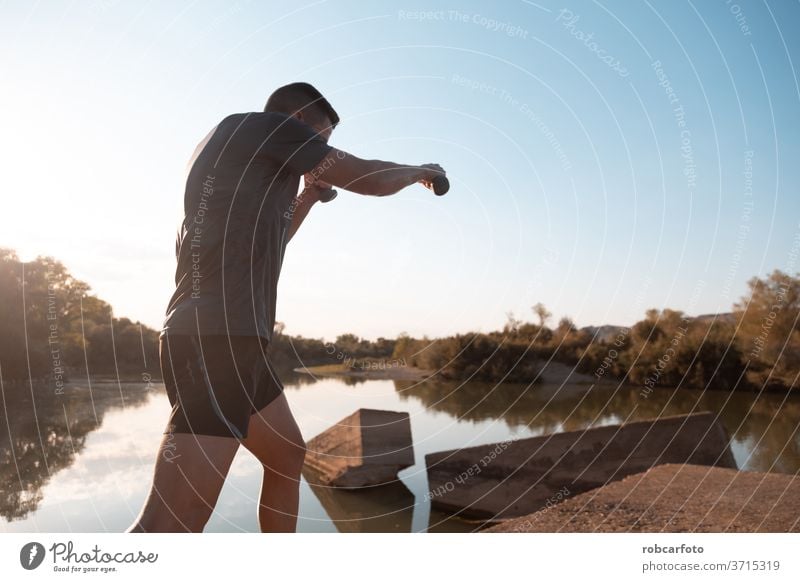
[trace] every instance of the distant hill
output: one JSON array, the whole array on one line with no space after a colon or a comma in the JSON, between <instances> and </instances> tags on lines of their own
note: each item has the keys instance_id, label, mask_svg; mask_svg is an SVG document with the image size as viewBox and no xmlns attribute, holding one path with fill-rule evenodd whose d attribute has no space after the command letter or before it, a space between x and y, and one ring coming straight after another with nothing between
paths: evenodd
<instances>
[{"instance_id":1,"label":"distant hill","mask_svg":"<svg viewBox=\"0 0 800 582\"><path fill-rule=\"evenodd\" d=\"M709 322L716 317L718 321L734 324L736 323L736 314L729 312L728 313L710 314L705 314L697 316L694 319L698 321L705 322Z\"/></svg>"},{"instance_id":2,"label":"distant hill","mask_svg":"<svg viewBox=\"0 0 800 582\"><path fill-rule=\"evenodd\" d=\"M584 331L594 336L596 332L595 342L606 343L613 341L614 337L622 330L628 326L622 326L607 324L599 326L587 326L580 328L580 331ZM736 324L736 315L730 311L726 313L710 314L704 314L692 317L691 319L702 322L709 322L716 317L717 321Z\"/></svg>"},{"instance_id":3,"label":"distant hill","mask_svg":"<svg viewBox=\"0 0 800 582\"><path fill-rule=\"evenodd\" d=\"M614 340L612 339L622 330L627 328L627 326L619 326L607 324L600 326L587 326L580 328L580 331L585 331L594 337L594 342L607 343Z\"/></svg>"}]
</instances>

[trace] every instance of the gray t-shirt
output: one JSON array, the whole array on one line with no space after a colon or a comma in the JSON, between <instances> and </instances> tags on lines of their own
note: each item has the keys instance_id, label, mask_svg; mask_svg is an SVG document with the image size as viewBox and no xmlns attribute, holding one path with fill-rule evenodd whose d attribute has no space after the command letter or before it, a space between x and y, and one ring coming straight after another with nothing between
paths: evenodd
<instances>
[{"instance_id":1,"label":"gray t-shirt","mask_svg":"<svg viewBox=\"0 0 800 582\"><path fill-rule=\"evenodd\" d=\"M161 334L209 334L254 335L271 338L275 321L276 291L300 178L319 163L332 149L311 127L285 114L272 112L251 112L231 115L222 120L196 149L188 175L184 199L184 217L176 242L177 269L175 277L176 289L168 305Z\"/></svg>"}]
</instances>

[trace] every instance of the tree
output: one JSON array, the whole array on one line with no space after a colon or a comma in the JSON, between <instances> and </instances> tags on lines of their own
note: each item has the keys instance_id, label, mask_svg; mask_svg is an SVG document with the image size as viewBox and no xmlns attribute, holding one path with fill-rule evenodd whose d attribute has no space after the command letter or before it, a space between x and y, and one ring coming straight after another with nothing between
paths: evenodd
<instances>
[{"instance_id":1,"label":"tree","mask_svg":"<svg viewBox=\"0 0 800 582\"><path fill-rule=\"evenodd\" d=\"M559 321L556 331L558 334L565 335L571 332L578 331L574 323L570 317L564 316Z\"/></svg>"},{"instance_id":2,"label":"tree","mask_svg":"<svg viewBox=\"0 0 800 582\"><path fill-rule=\"evenodd\" d=\"M541 302L537 302L532 308L532 310L539 319L540 325L541 327L545 327L547 321L552 315Z\"/></svg>"},{"instance_id":3,"label":"tree","mask_svg":"<svg viewBox=\"0 0 800 582\"><path fill-rule=\"evenodd\" d=\"M754 277L748 281L749 295L733 305L739 326L739 345L744 357L751 361L751 380L760 384L781 384L785 386L792 386L800 366L800 323L798 316L800 312L800 278L791 276L779 270L775 270L765 279Z\"/></svg>"},{"instance_id":4,"label":"tree","mask_svg":"<svg viewBox=\"0 0 800 582\"><path fill-rule=\"evenodd\" d=\"M506 312L507 321L503 329L504 333L514 335L518 333L519 329L523 322L515 317L513 311Z\"/></svg>"},{"instance_id":5,"label":"tree","mask_svg":"<svg viewBox=\"0 0 800 582\"><path fill-rule=\"evenodd\" d=\"M4 379L60 379L63 370L89 367L86 373L158 373L158 340L156 331L126 318L115 318L108 303L90 294L89 285L72 277L64 265L50 256L23 263L10 249L0 249L0 341L0 362Z\"/></svg>"}]
</instances>

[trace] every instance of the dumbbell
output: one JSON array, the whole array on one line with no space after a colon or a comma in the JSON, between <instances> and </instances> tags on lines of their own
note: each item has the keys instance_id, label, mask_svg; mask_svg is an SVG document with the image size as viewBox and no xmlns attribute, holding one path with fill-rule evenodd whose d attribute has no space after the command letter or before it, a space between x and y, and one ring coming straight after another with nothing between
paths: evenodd
<instances>
[{"instance_id":1,"label":"dumbbell","mask_svg":"<svg viewBox=\"0 0 800 582\"><path fill-rule=\"evenodd\" d=\"M432 182L432 188L434 192L437 196L441 196L447 193L450 187L448 179L444 176L439 175L435 177Z\"/></svg>"},{"instance_id":2,"label":"dumbbell","mask_svg":"<svg viewBox=\"0 0 800 582\"><path fill-rule=\"evenodd\" d=\"M336 198L337 194L336 190L332 188L319 192L319 201L323 203L329 202Z\"/></svg>"}]
</instances>

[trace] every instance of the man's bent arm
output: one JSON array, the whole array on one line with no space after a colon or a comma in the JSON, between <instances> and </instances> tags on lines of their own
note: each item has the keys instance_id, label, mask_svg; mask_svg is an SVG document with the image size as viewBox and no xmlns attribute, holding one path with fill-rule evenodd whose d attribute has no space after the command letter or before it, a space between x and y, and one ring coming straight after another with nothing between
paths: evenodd
<instances>
[{"instance_id":1,"label":"man's bent arm","mask_svg":"<svg viewBox=\"0 0 800 582\"><path fill-rule=\"evenodd\" d=\"M315 178L356 193L377 196L391 195L416 182L433 180L437 175L444 175L444 171L427 166L408 166L380 160L365 160L343 151L333 148L327 156L310 172Z\"/></svg>"},{"instance_id":2,"label":"man's bent arm","mask_svg":"<svg viewBox=\"0 0 800 582\"><path fill-rule=\"evenodd\" d=\"M314 203L318 202L319 198L319 192L314 187L306 187L293 201L292 206L288 212L291 214L291 222L287 234L289 241L293 237L309 212Z\"/></svg>"}]
</instances>

